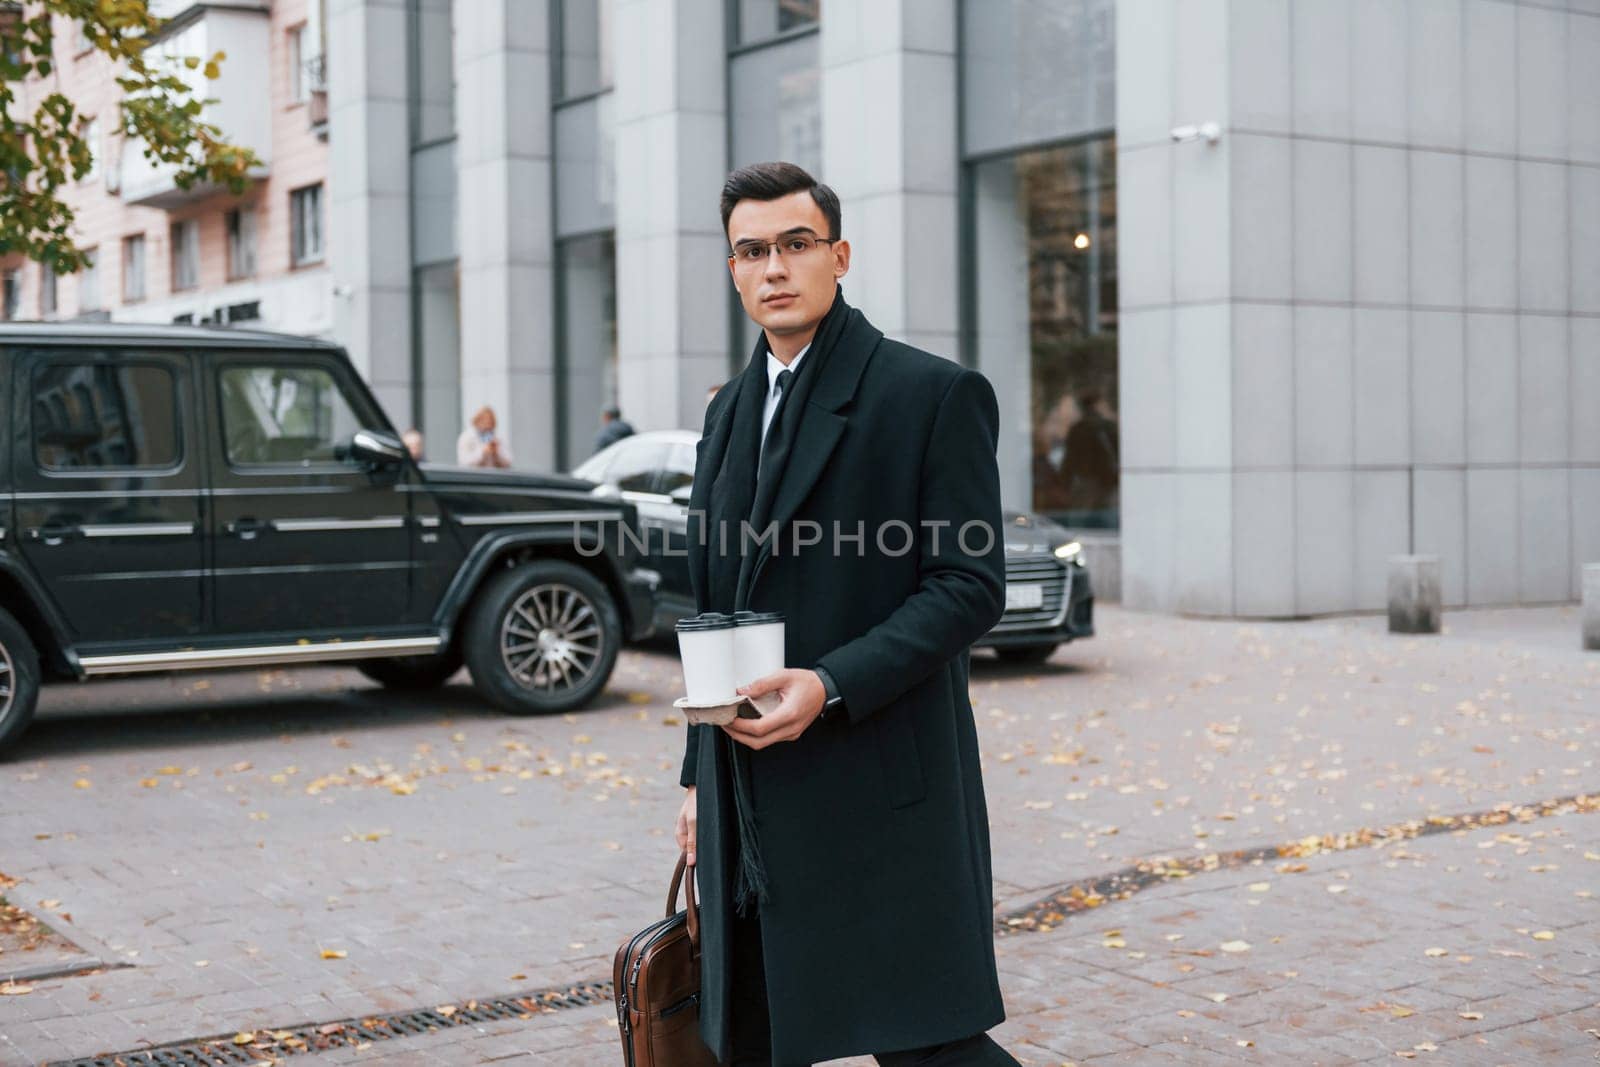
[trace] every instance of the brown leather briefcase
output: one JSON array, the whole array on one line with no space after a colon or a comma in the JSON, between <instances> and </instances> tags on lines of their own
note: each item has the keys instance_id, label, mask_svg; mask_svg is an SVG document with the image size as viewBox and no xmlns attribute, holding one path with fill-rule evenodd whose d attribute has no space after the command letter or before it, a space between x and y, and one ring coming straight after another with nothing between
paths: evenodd
<instances>
[{"instance_id":1,"label":"brown leather briefcase","mask_svg":"<svg viewBox=\"0 0 1600 1067\"><path fill-rule=\"evenodd\" d=\"M651 924L619 946L614 962L614 995L626 1067L717 1067L718 1062L699 1037L700 951L698 905L692 871L686 882L686 910L677 911L678 887L685 882L686 856L680 853L670 886L664 919Z\"/></svg>"}]
</instances>

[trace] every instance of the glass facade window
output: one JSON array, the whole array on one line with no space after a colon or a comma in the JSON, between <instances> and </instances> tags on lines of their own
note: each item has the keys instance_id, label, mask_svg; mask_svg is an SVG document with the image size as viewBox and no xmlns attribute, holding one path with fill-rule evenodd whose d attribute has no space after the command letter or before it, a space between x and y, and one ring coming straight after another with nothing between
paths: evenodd
<instances>
[{"instance_id":1,"label":"glass facade window","mask_svg":"<svg viewBox=\"0 0 1600 1067\"><path fill-rule=\"evenodd\" d=\"M560 45L558 98L566 99L587 96L613 87L613 45L615 0L558 0L557 13Z\"/></svg>"},{"instance_id":2,"label":"glass facade window","mask_svg":"<svg viewBox=\"0 0 1600 1067\"><path fill-rule=\"evenodd\" d=\"M455 437L463 429L460 356L460 295L458 263L451 261L417 269L414 273L414 288L417 353L415 359L417 389L414 404L414 421L424 437L425 459L453 463Z\"/></svg>"},{"instance_id":3,"label":"glass facade window","mask_svg":"<svg viewBox=\"0 0 1600 1067\"><path fill-rule=\"evenodd\" d=\"M558 339L562 388L559 407L565 414L564 432L558 443L558 461L562 470L569 469L593 454L601 409L618 401L618 349L617 345L615 243L610 233L563 240L558 247L558 269L560 273L560 335Z\"/></svg>"},{"instance_id":4,"label":"glass facade window","mask_svg":"<svg viewBox=\"0 0 1600 1067\"><path fill-rule=\"evenodd\" d=\"M819 24L821 0L733 0L737 23L737 41L741 44L749 44Z\"/></svg>"},{"instance_id":5,"label":"glass facade window","mask_svg":"<svg viewBox=\"0 0 1600 1067\"><path fill-rule=\"evenodd\" d=\"M814 34L751 52L734 55L730 65L732 167L773 160L788 160L817 175L821 168L820 41Z\"/></svg>"},{"instance_id":6,"label":"glass facade window","mask_svg":"<svg viewBox=\"0 0 1600 1067\"><path fill-rule=\"evenodd\" d=\"M814 175L821 175L822 129L819 34L807 34L762 48L736 53L730 59L729 80L731 169L757 162L780 160L795 163ZM742 369L761 331L742 310L736 293L730 292L733 343L730 355L730 374Z\"/></svg>"},{"instance_id":7,"label":"glass facade window","mask_svg":"<svg viewBox=\"0 0 1600 1067\"><path fill-rule=\"evenodd\" d=\"M3 297L0 297L0 316L5 321L12 321L16 319L19 313L21 293L21 282L18 273L13 270L4 271L3 280Z\"/></svg>"},{"instance_id":8,"label":"glass facade window","mask_svg":"<svg viewBox=\"0 0 1600 1067\"><path fill-rule=\"evenodd\" d=\"M558 238L580 235L615 228L615 140L614 93L606 92L594 97L558 107L554 113L556 202L558 206L556 225Z\"/></svg>"},{"instance_id":9,"label":"glass facade window","mask_svg":"<svg viewBox=\"0 0 1600 1067\"><path fill-rule=\"evenodd\" d=\"M449 138L455 135L455 74L453 62L453 37L452 0L412 0L413 101L412 124L413 144L425 144Z\"/></svg>"},{"instance_id":10,"label":"glass facade window","mask_svg":"<svg viewBox=\"0 0 1600 1067\"><path fill-rule=\"evenodd\" d=\"M963 0L961 16L964 152L969 157L1107 132L1115 128L1115 0Z\"/></svg>"},{"instance_id":11,"label":"glass facade window","mask_svg":"<svg viewBox=\"0 0 1600 1067\"><path fill-rule=\"evenodd\" d=\"M1119 525L1119 472L1115 149L1110 136L983 161L971 167L974 220L973 287L977 365L1000 387L1001 425L1007 428L1000 447L1003 490L1008 504L1042 512L1072 527L1115 528Z\"/></svg>"}]
</instances>

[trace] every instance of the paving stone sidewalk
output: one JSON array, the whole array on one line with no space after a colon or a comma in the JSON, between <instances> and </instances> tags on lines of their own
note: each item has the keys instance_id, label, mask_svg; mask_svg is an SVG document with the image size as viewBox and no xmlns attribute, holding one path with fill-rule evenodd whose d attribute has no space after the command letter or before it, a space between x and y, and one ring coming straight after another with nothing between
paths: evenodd
<instances>
[{"instance_id":1,"label":"paving stone sidewalk","mask_svg":"<svg viewBox=\"0 0 1600 1067\"><path fill-rule=\"evenodd\" d=\"M394 698L344 670L161 679L53 691L22 753L0 769L0 871L20 881L6 894L120 969L30 982L31 993L0 997L0 1063L20 1065L205 1035L461 1002L605 976L616 942L659 911L671 859L682 723L670 721L677 665L669 653L628 651L602 704L580 715L537 720L501 718L461 685L429 699ZM1193 856L1594 791L1600 660L1558 640L1570 608L1459 614L1443 638L1393 638L1372 618L1274 624L1198 621L1102 610L1101 635L1028 672L988 664L974 673L1002 911L1151 855ZM997 1034L1023 1062L1250 1062L1292 1055L1317 1064L1396 1059L1397 1052L1452 1063L1592 1062L1599 1050L1600 928L1596 928L1600 815L1574 815L1303 858L1307 871L1217 870L1068 917L1048 933L1012 933L998 943L1010 1018ZM303 1062L608 1064L618 1057L611 1010L599 1006L309 1057Z\"/></svg>"}]
</instances>

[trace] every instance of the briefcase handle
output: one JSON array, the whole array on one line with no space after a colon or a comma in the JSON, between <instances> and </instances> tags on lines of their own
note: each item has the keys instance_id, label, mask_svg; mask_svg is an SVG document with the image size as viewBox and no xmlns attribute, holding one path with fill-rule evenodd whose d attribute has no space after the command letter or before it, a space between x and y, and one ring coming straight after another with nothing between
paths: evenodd
<instances>
[{"instance_id":1,"label":"briefcase handle","mask_svg":"<svg viewBox=\"0 0 1600 1067\"><path fill-rule=\"evenodd\" d=\"M692 946L698 951L699 943L699 919L695 880L692 873L685 880L686 862L686 852L680 852L672 878L665 913L666 917L672 917L676 912L680 883L685 887L687 928Z\"/></svg>"}]
</instances>

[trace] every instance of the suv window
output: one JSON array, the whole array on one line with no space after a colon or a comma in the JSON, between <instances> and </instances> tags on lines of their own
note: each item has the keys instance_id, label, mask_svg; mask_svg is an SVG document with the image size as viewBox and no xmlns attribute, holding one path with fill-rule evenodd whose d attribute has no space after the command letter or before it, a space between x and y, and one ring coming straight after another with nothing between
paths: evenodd
<instances>
[{"instance_id":1,"label":"suv window","mask_svg":"<svg viewBox=\"0 0 1600 1067\"><path fill-rule=\"evenodd\" d=\"M670 451L667 466L658 491L664 494L669 494L683 487L692 485L696 456L694 447L686 444L676 444Z\"/></svg>"},{"instance_id":2,"label":"suv window","mask_svg":"<svg viewBox=\"0 0 1600 1067\"><path fill-rule=\"evenodd\" d=\"M323 368L300 366L228 366L221 371L220 382L224 441L228 462L240 466L301 466L345 462L348 443L360 425L332 374Z\"/></svg>"},{"instance_id":3,"label":"suv window","mask_svg":"<svg viewBox=\"0 0 1600 1067\"><path fill-rule=\"evenodd\" d=\"M621 491L642 492L655 492L658 472L664 463L664 446L650 441L633 441L622 444L618 455L607 469L606 478Z\"/></svg>"},{"instance_id":4,"label":"suv window","mask_svg":"<svg viewBox=\"0 0 1600 1067\"><path fill-rule=\"evenodd\" d=\"M177 464L180 453L176 390L173 374L163 366L124 363L50 363L37 366L32 381L32 428L35 459L40 469L58 471L106 469L166 469Z\"/></svg>"}]
</instances>

